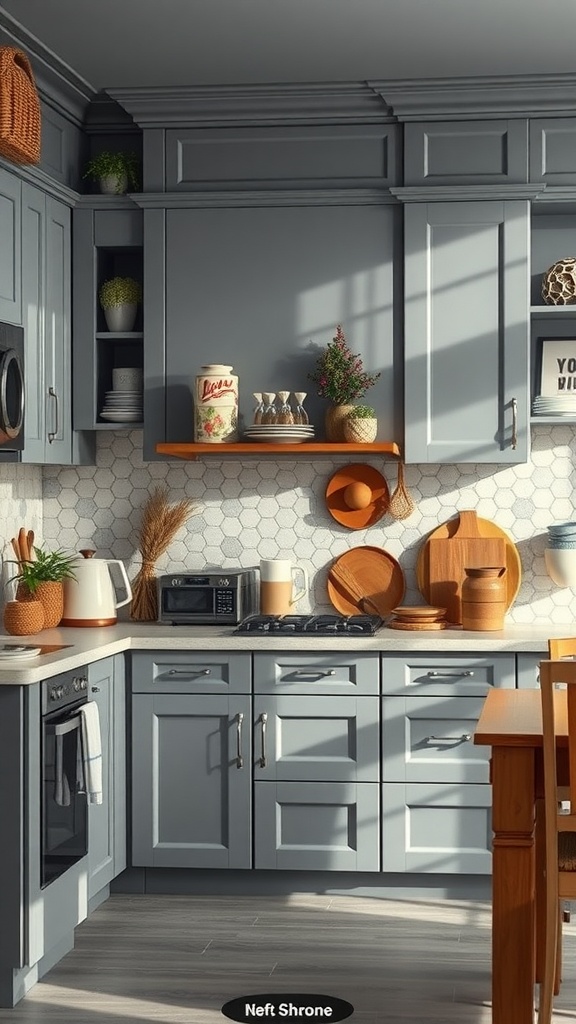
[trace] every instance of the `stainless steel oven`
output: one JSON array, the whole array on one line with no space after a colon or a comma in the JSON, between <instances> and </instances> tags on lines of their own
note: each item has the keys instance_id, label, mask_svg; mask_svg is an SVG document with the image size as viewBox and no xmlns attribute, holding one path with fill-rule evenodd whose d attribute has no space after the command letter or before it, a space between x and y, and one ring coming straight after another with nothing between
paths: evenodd
<instances>
[{"instance_id":1,"label":"stainless steel oven","mask_svg":"<svg viewBox=\"0 0 576 1024\"><path fill-rule=\"evenodd\" d=\"M75 670L55 677L42 683L41 774L41 888L45 887L88 853L88 804L82 765L81 715L77 711L87 700L87 678L85 670Z\"/></svg>"},{"instance_id":2,"label":"stainless steel oven","mask_svg":"<svg viewBox=\"0 0 576 1024\"><path fill-rule=\"evenodd\" d=\"M24 446L25 385L24 378L24 331L22 327L0 322L0 458L4 461L17 461Z\"/></svg>"}]
</instances>

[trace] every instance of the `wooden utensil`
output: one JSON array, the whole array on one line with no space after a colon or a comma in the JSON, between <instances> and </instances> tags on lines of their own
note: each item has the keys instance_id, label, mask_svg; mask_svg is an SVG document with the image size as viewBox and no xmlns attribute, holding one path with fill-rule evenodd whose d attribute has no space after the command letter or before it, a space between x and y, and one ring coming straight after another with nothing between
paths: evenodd
<instances>
[{"instance_id":1,"label":"wooden utensil","mask_svg":"<svg viewBox=\"0 0 576 1024\"><path fill-rule=\"evenodd\" d=\"M18 545L20 552L20 556L22 561L28 561L29 557L27 543L27 537L25 528L21 527L18 532Z\"/></svg>"},{"instance_id":2,"label":"wooden utensil","mask_svg":"<svg viewBox=\"0 0 576 1024\"><path fill-rule=\"evenodd\" d=\"M21 555L17 539L12 537L11 543L19 568L21 568L22 562Z\"/></svg>"},{"instance_id":3,"label":"wooden utensil","mask_svg":"<svg viewBox=\"0 0 576 1024\"><path fill-rule=\"evenodd\" d=\"M336 586L340 586L343 590L346 597L351 601L357 603L362 612L369 614L376 614L381 615L379 609L375 602L363 594L362 589L353 575L345 566L336 562L329 571L329 577Z\"/></svg>"},{"instance_id":4,"label":"wooden utensil","mask_svg":"<svg viewBox=\"0 0 576 1024\"><path fill-rule=\"evenodd\" d=\"M332 563L327 580L328 597L336 610L345 615L357 614L364 610L359 603L334 576L334 568L344 566L352 575L356 582L363 600L369 599L382 618L387 617L393 608L402 602L405 591L405 578L402 568L396 559L383 548L366 545L350 549Z\"/></svg>"},{"instance_id":5,"label":"wooden utensil","mask_svg":"<svg viewBox=\"0 0 576 1024\"><path fill-rule=\"evenodd\" d=\"M462 510L459 514L459 522L453 536L446 538L431 537L429 541L428 598L430 603L445 607L447 620L451 623L461 624L462 619L461 592L465 574L465 568L476 568L484 566L506 566L506 553L505 542L502 537L483 537L480 531L475 510Z\"/></svg>"},{"instance_id":6,"label":"wooden utensil","mask_svg":"<svg viewBox=\"0 0 576 1024\"><path fill-rule=\"evenodd\" d=\"M35 560L34 546L34 542L35 536L34 531L29 530L27 534L27 541L29 560Z\"/></svg>"}]
</instances>

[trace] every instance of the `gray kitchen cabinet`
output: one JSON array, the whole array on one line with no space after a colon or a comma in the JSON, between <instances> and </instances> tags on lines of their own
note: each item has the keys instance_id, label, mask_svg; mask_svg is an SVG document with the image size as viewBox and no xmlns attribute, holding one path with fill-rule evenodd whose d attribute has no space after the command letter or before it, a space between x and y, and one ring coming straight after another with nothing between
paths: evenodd
<instances>
[{"instance_id":1,"label":"gray kitchen cabinet","mask_svg":"<svg viewBox=\"0 0 576 1024\"><path fill-rule=\"evenodd\" d=\"M21 191L22 187L20 179L0 166L0 320L21 325L22 319L21 284Z\"/></svg>"},{"instance_id":2,"label":"gray kitchen cabinet","mask_svg":"<svg viewBox=\"0 0 576 1024\"><path fill-rule=\"evenodd\" d=\"M112 372L115 367L143 367L143 330L142 305L139 306L134 330L130 332L116 332L108 330L99 299L99 291L103 282L117 276L133 278L142 284L143 243L142 214L127 197L85 196L74 210L72 230L72 252L74 279L72 314L73 326L73 388L74 426L76 430L107 430L132 429L143 426L141 422L114 422L100 417L107 392L113 389Z\"/></svg>"},{"instance_id":3,"label":"gray kitchen cabinet","mask_svg":"<svg viewBox=\"0 0 576 1024\"><path fill-rule=\"evenodd\" d=\"M534 118L530 120L529 139L530 180L535 183L543 182L548 186L576 186L576 118L558 118ZM561 258L569 253L561 252L557 258Z\"/></svg>"},{"instance_id":4,"label":"gray kitchen cabinet","mask_svg":"<svg viewBox=\"0 0 576 1024\"><path fill-rule=\"evenodd\" d=\"M529 458L529 201L512 199L499 201L411 202L405 205L405 460L410 463L520 463Z\"/></svg>"},{"instance_id":5,"label":"gray kitchen cabinet","mask_svg":"<svg viewBox=\"0 0 576 1024\"><path fill-rule=\"evenodd\" d=\"M158 693L191 694L195 693L226 694L251 693L251 656L244 653L228 653L209 651L161 651L156 653L132 652L132 693Z\"/></svg>"},{"instance_id":6,"label":"gray kitchen cabinet","mask_svg":"<svg viewBox=\"0 0 576 1024\"><path fill-rule=\"evenodd\" d=\"M429 123L411 122L404 125L404 184L409 185L425 185L524 183L528 180L528 121L524 118L507 120L434 121Z\"/></svg>"},{"instance_id":7,"label":"gray kitchen cabinet","mask_svg":"<svg viewBox=\"0 0 576 1024\"><path fill-rule=\"evenodd\" d=\"M98 704L102 749L103 798L101 804L89 804L88 898L90 899L126 868L126 703L123 655L103 659L90 665L88 669L88 698Z\"/></svg>"},{"instance_id":8,"label":"gray kitchen cabinet","mask_svg":"<svg viewBox=\"0 0 576 1024\"><path fill-rule=\"evenodd\" d=\"M66 464L83 459L73 457L71 402L71 279L70 212L68 207L42 191L26 183L22 183L22 292L25 335L26 394L25 445L22 462Z\"/></svg>"},{"instance_id":9,"label":"gray kitchen cabinet","mask_svg":"<svg viewBox=\"0 0 576 1024\"><path fill-rule=\"evenodd\" d=\"M134 693L132 699L132 862L133 866L213 868L249 868L251 864L251 704L249 695L188 693Z\"/></svg>"},{"instance_id":10,"label":"gray kitchen cabinet","mask_svg":"<svg viewBox=\"0 0 576 1024\"><path fill-rule=\"evenodd\" d=\"M358 871L378 871L380 866L379 849L379 787L377 783L310 782L306 783L281 782L275 783L255 783L254 803L255 843L254 868L287 870Z\"/></svg>"},{"instance_id":11,"label":"gray kitchen cabinet","mask_svg":"<svg viewBox=\"0 0 576 1024\"><path fill-rule=\"evenodd\" d=\"M254 656L254 690L256 694L314 695L343 696L378 695L380 691L380 673L379 654L373 653L355 652L351 654L330 652L322 653L256 652Z\"/></svg>"},{"instance_id":12,"label":"gray kitchen cabinet","mask_svg":"<svg viewBox=\"0 0 576 1024\"><path fill-rule=\"evenodd\" d=\"M548 659L548 653L546 649L539 653L523 653L517 655L517 687L520 689L539 687L539 666L541 661Z\"/></svg>"}]
</instances>

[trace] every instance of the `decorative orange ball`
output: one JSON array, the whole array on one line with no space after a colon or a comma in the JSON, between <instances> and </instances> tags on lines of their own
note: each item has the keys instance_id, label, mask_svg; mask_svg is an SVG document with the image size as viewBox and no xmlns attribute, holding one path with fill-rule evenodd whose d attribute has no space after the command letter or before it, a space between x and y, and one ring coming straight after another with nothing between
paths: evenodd
<instances>
[{"instance_id":1,"label":"decorative orange ball","mask_svg":"<svg viewBox=\"0 0 576 1024\"><path fill-rule=\"evenodd\" d=\"M357 510L366 508L371 504L372 498L372 490L367 484L360 481L353 481L345 488L343 497L346 504L349 508Z\"/></svg>"}]
</instances>

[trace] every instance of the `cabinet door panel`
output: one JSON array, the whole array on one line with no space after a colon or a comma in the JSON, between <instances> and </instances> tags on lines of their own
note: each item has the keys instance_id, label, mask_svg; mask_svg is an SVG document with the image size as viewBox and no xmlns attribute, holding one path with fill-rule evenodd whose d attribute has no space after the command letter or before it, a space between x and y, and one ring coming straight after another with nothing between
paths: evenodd
<instances>
[{"instance_id":1,"label":"cabinet door panel","mask_svg":"<svg viewBox=\"0 0 576 1024\"><path fill-rule=\"evenodd\" d=\"M250 786L251 775L250 702L248 697L170 694L164 695L139 694L133 697L133 821L133 865L138 866L171 867L250 868L251 813ZM240 727L243 763L240 768L236 759Z\"/></svg>"},{"instance_id":2,"label":"cabinet door panel","mask_svg":"<svg viewBox=\"0 0 576 1024\"><path fill-rule=\"evenodd\" d=\"M528 456L529 391L528 380L529 324L529 204L523 201L493 202L416 203L405 206L405 381L406 461L411 462L524 462Z\"/></svg>"},{"instance_id":3,"label":"cabinet door panel","mask_svg":"<svg viewBox=\"0 0 576 1024\"><path fill-rule=\"evenodd\" d=\"M22 243L23 259L22 270L23 324L25 331L25 374L26 392L25 447L22 461L44 463L46 439L46 425L45 420L46 394L44 353L45 297L45 258L46 196L42 191L24 183L22 187Z\"/></svg>"},{"instance_id":4,"label":"cabinet door panel","mask_svg":"<svg viewBox=\"0 0 576 1024\"><path fill-rule=\"evenodd\" d=\"M255 868L298 870L333 870L374 871L379 869L378 815L378 784L311 783L274 783L260 782L255 784Z\"/></svg>"},{"instance_id":5,"label":"cabinet door panel","mask_svg":"<svg viewBox=\"0 0 576 1024\"><path fill-rule=\"evenodd\" d=\"M416 784L387 783L382 786L382 867L383 871L439 873L472 873L489 874L491 870L491 789L490 785Z\"/></svg>"},{"instance_id":6,"label":"cabinet door panel","mask_svg":"<svg viewBox=\"0 0 576 1024\"><path fill-rule=\"evenodd\" d=\"M377 781L379 776L379 735L378 722L379 702L377 697L334 697L327 701L325 697L261 697L254 697L255 747L254 753L255 779L318 781L337 781L364 782ZM267 716L263 733L263 715ZM264 751L266 764L262 764Z\"/></svg>"},{"instance_id":7,"label":"cabinet door panel","mask_svg":"<svg viewBox=\"0 0 576 1024\"><path fill-rule=\"evenodd\" d=\"M45 322L45 379L46 401L46 462L70 464L72 456L71 423L71 258L70 209L51 197L46 198L46 299Z\"/></svg>"},{"instance_id":8,"label":"cabinet door panel","mask_svg":"<svg viewBox=\"0 0 576 1024\"><path fill-rule=\"evenodd\" d=\"M16 324L22 324L21 285L21 183L19 178L0 168L0 320Z\"/></svg>"},{"instance_id":9,"label":"cabinet door panel","mask_svg":"<svg viewBox=\"0 0 576 1024\"><path fill-rule=\"evenodd\" d=\"M254 657L254 693L317 695L342 695L379 694L379 663L377 654L335 654L331 652L326 654L313 653L307 654L290 654L256 653Z\"/></svg>"},{"instance_id":10,"label":"cabinet door panel","mask_svg":"<svg viewBox=\"0 0 576 1024\"><path fill-rule=\"evenodd\" d=\"M473 734L484 703L483 697L400 697L390 696L382 699L382 777L384 781L401 782L448 782L489 783L489 748L474 746Z\"/></svg>"},{"instance_id":11,"label":"cabinet door panel","mask_svg":"<svg viewBox=\"0 0 576 1024\"><path fill-rule=\"evenodd\" d=\"M168 651L154 654L136 652L132 653L132 692L164 693L249 693L251 689L251 655L247 653L227 654L209 652Z\"/></svg>"}]
</instances>

